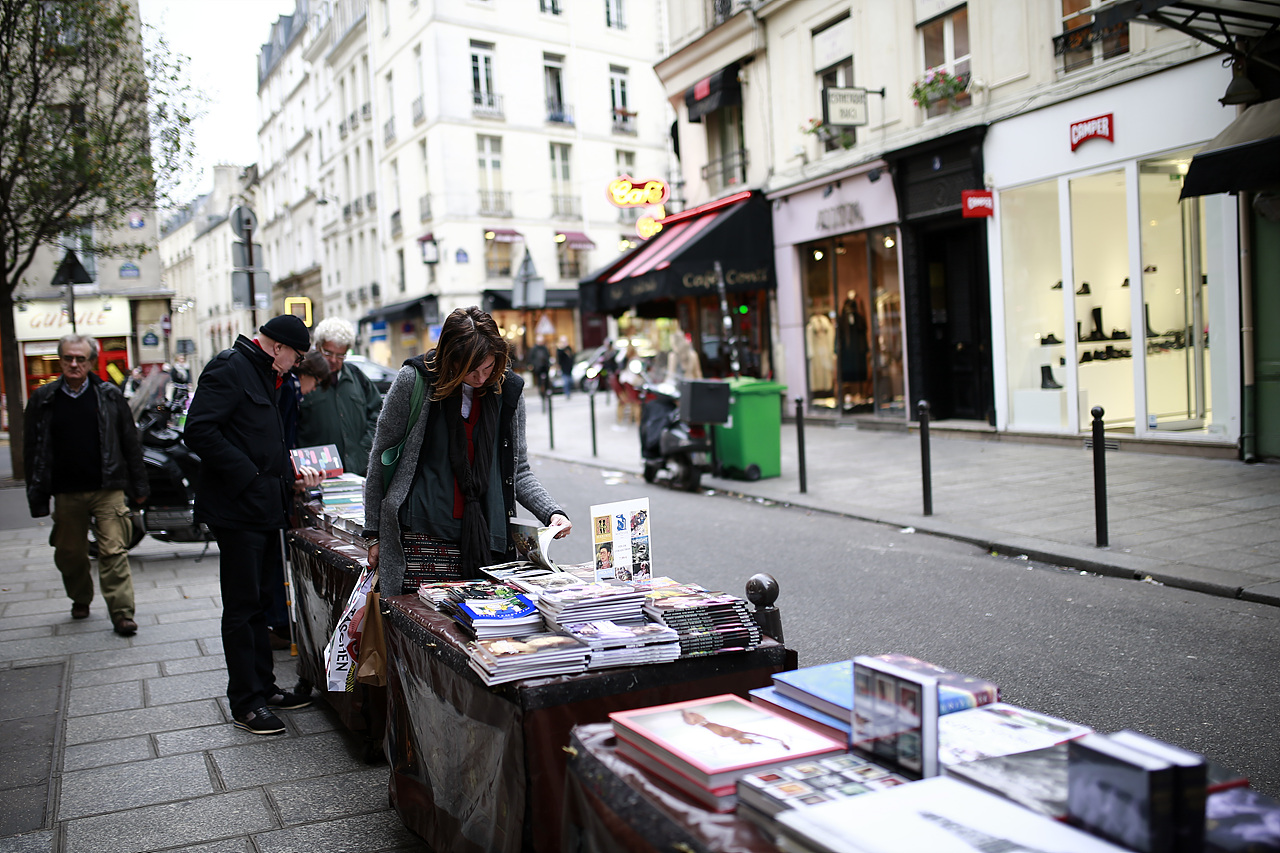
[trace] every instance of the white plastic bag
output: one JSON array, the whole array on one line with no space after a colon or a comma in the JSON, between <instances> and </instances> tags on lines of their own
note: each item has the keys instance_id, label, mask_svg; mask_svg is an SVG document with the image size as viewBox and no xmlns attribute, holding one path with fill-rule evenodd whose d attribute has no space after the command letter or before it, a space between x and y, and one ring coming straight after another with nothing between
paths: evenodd
<instances>
[{"instance_id":1,"label":"white plastic bag","mask_svg":"<svg viewBox=\"0 0 1280 853\"><path fill-rule=\"evenodd\" d=\"M327 690L335 692L354 692L356 680L356 665L359 653L359 636L368 595L377 580L377 572L366 567L358 579L325 651L324 658Z\"/></svg>"}]
</instances>

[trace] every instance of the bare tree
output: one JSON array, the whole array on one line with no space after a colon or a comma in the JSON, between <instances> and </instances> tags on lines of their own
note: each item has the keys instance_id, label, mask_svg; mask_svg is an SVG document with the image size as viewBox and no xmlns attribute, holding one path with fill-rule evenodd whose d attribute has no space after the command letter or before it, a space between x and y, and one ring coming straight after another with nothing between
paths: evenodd
<instances>
[{"instance_id":1,"label":"bare tree","mask_svg":"<svg viewBox=\"0 0 1280 853\"><path fill-rule=\"evenodd\" d=\"M23 478L22 366L13 316L14 296L42 246L56 247L61 235L75 230L102 236L116 233L129 210L164 208L166 191L192 160L192 105L201 99L188 85L182 69L161 39L151 39L145 52L135 3L127 0L0 0L0 205L0 334L14 477ZM99 255L136 257L153 248L144 244L96 242L87 249Z\"/></svg>"}]
</instances>

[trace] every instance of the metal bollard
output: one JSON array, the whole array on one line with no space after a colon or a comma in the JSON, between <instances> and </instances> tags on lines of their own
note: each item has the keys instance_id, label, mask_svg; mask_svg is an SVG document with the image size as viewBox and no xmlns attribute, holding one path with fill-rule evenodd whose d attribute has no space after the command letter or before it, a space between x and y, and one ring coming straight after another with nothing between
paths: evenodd
<instances>
[{"instance_id":1,"label":"metal bollard","mask_svg":"<svg viewBox=\"0 0 1280 853\"><path fill-rule=\"evenodd\" d=\"M807 493L806 459L804 435L804 423L803 398L795 397L795 410L799 482L799 493Z\"/></svg>"},{"instance_id":2,"label":"metal bollard","mask_svg":"<svg viewBox=\"0 0 1280 853\"><path fill-rule=\"evenodd\" d=\"M1105 452L1105 429L1103 417L1105 413L1102 407L1096 406L1091 409L1092 417L1092 441L1094 476L1096 539L1097 547L1108 547L1109 543L1106 498Z\"/></svg>"},{"instance_id":3,"label":"metal bollard","mask_svg":"<svg viewBox=\"0 0 1280 853\"><path fill-rule=\"evenodd\" d=\"M546 396L546 408L548 423L549 449L554 451L554 433L552 396L549 392Z\"/></svg>"},{"instance_id":4,"label":"metal bollard","mask_svg":"<svg viewBox=\"0 0 1280 853\"><path fill-rule=\"evenodd\" d=\"M763 632L780 643L784 642L780 611L774 604L780 592L779 585L774 577L766 573L757 573L746 582L746 592L748 600L755 606L752 616Z\"/></svg>"},{"instance_id":5,"label":"metal bollard","mask_svg":"<svg viewBox=\"0 0 1280 853\"><path fill-rule=\"evenodd\" d=\"M598 457L597 442L596 411L595 408L595 390L591 389L588 393L589 405L589 413L591 425L592 457Z\"/></svg>"},{"instance_id":6,"label":"metal bollard","mask_svg":"<svg viewBox=\"0 0 1280 853\"><path fill-rule=\"evenodd\" d=\"M922 483L923 495L923 516L932 516L931 463L929 436L929 405L927 401L920 400L917 407L921 445Z\"/></svg>"}]
</instances>

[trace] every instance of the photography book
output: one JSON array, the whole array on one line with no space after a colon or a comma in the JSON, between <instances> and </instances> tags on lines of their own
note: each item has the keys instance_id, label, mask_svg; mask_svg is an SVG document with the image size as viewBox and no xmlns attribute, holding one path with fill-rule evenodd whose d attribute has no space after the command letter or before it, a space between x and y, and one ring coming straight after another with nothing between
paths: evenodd
<instances>
[{"instance_id":1,"label":"photography book","mask_svg":"<svg viewBox=\"0 0 1280 853\"><path fill-rule=\"evenodd\" d=\"M1174 813L1174 850L1180 853L1202 850L1204 842L1205 816L1208 776L1207 762L1203 756L1132 730L1123 730L1107 735L1109 739L1170 762L1174 767L1173 809Z\"/></svg>"},{"instance_id":2,"label":"photography book","mask_svg":"<svg viewBox=\"0 0 1280 853\"><path fill-rule=\"evenodd\" d=\"M1119 743L1101 734L1090 734L1068 742L1068 822L1101 837L1106 838L1140 853L1171 853L1174 849L1174 766L1168 761Z\"/></svg>"},{"instance_id":3,"label":"photography book","mask_svg":"<svg viewBox=\"0 0 1280 853\"><path fill-rule=\"evenodd\" d=\"M1000 701L1000 689L994 682L974 676L966 675L905 654L890 653L874 656L877 660L882 660L912 671L935 676L938 680L939 700L939 714L943 715Z\"/></svg>"},{"instance_id":4,"label":"photography book","mask_svg":"<svg viewBox=\"0 0 1280 853\"><path fill-rule=\"evenodd\" d=\"M1068 776L1067 747L1065 742L1051 746L1007 755L998 755L957 764L944 764L944 774L1006 798L1026 808L1056 820L1065 821L1067 817L1067 780Z\"/></svg>"},{"instance_id":5,"label":"photography book","mask_svg":"<svg viewBox=\"0 0 1280 853\"><path fill-rule=\"evenodd\" d=\"M609 715L617 738L676 771L705 791L731 787L740 775L823 755L843 753L844 745L735 695L726 694L654 707L614 712Z\"/></svg>"},{"instance_id":6,"label":"photography book","mask_svg":"<svg viewBox=\"0 0 1280 853\"><path fill-rule=\"evenodd\" d=\"M1207 798L1206 819L1205 850L1214 853L1280 853L1280 803L1248 786L1237 786L1214 793Z\"/></svg>"},{"instance_id":7,"label":"photography book","mask_svg":"<svg viewBox=\"0 0 1280 853\"><path fill-rule=\"evenodd\" d=\"M738 810L741 815L753 820L772 837L777 831L775 816L784 810L805 808L907 783L908 779L853 755L844 754L788 764L774 769L746 774L737 781Z\"/></svg>"},{"instance_id":8,"label":"photography book","mask_svg":"<svg viewBox=\"0 0 1280 853\"><path fill-rule=\"evenodd\" d=\"M1092 732L1092 728L1006 703L994 703L942 716L939 720L939 761L946 766L991 757L1031 751L1059 744Z\"/></svg>"},{"instance_id":9,"label":"photography book","mask_svg":"<svg viewBox=\"0 0 1280 853\"><path fill-rule=\"evenodd\" d=\"M1035 813L1005 799L944 776L912 782L834 802L781 812L776 816L783 849L823 851L827 853L972 853L979 850L1028 851L1035 853L1124 853L1124 849L1080 830Z\"/></svg>"},{"instance_id":10,"label":"photography book","mask_svg":"<svg viewBox=\"0 0 1280 853\"><path fill-rule=\"evenodd\" d=\"M889 767L907 777L916 779L938 775L938 698L937 681L934 676L911 671L869 656L860 656L853 659L853 719L850 745L855 753L869 760Z\"/></svg>"},{"instance_id":11,"label":"photography book","mask_svg":"<svg viewBox=\"0 0 1280 853\"><path fill-rule=\"evenodd\" d=\"M764 705L772 710L811 728L835 740L847 743L850 737L851 727L851 719L833 716L794 699L780 692L775 685L749 690L750 700ZM853 670L850 666L850 679Z\"/></svg>"},{"instance_id":12,"label":"photography book","mask_svg":"<svg viewBox=\"0 0 1280 853\"><path fill-rule=\"evenodd\" d=\"M296 473L301 467L306 466L319 470L324 478L337 477L343 473L343 464L336 445L313 446L293 449L289 451Z\"/></svg>"},{"instance_id":13,"label":"photography book","mask_svg":"<svg viewBox=\"0 0 1280 853\"><path fill-rule=\"evenodd\" d=\"M652 561L648 497L590 506L593 552L596 580L648 580L652 575Z\"/></svg>"},{"instance_id":14,"label":"photography book","mask_svg":"<svg viewBox=\"0 0 1280 853\"><path fill-rule=\"evenodd\" d=\"M774 689L780 694L802 703L827 715L848 721L852 719L853 699L853 660L831 662L773 674Z\"/></svg>"}]
</instances>

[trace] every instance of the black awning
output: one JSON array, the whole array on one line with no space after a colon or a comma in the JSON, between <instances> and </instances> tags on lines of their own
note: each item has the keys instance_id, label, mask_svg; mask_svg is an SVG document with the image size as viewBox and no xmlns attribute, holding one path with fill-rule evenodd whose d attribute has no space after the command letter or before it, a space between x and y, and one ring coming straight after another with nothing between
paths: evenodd
<instances>
[{"instance_id":1,"label":"black awning","mask_svg":"<svg viewBox=\"0 0 1280 853\"><path fill-rule=\"evenodd\" d=\"M549 309L563 308L568 309L577 308L579 301L579 290L574 288L547 288L545 292L545 303L544 308ZM483 291L482 307L487 312L498 310L523 310L513 309L511 289L490 289ZM543 310L540 308L528 310Z\"/></svg>"},{"instance_id":2,"label":"black awning","mask_svg":"<svg viewBox=\"0 0 1280 853\"><path fill-rule=\"evenodd\" d=\"M1241 39L1255 41L1275 31L1280 19L1280 0L1114 0L1114 2L1101 4L1094 10L1091 28L1100 32L1130 21L1170 28L1193 37L1242 60L1247 53L1236 43Z\"/></svg>"},{"instance_id":3,"label":"black awning","mask_svg":"<svg viewBox=\"0 0 1280 853\"><path fill-rule=\"evenodd\" d=\"M1273 189L1280 185L1280 100L1271 100L1248 108L1193 157L1183 183L1182 198L1221 193Z\"/></svg>"},{"instance_id":4,"label":"black awning","mask_svg":"<svg viewBox=\"0 0 1280 853\"><path fill-rule=\"evenodd\" d=\"M686 91L685 98L689 122L699 123L705 115L722 108L741 104L741 88L738 78L738 65L734 63L708 76Z\"/></svg>"},{"instance_id":5,"label":"black awning","mask_svg":"<svg viewBox=\"0 0 1280 853\"><path fill-rule=\"evenodd\" d=\"M440 322L438 300L437 296L425 296L406 301L388 304L373 308L360 318L359 326L381 320L396 320L408 317L420 318L429 325Z\"/></svg>"},{"instance_id":6,"label":"black awning","mask_svg":"<svg viewBox=\"0 0 1280 853\"><path fill-rule=\"evenodd\" d=\"M728 293L775 288L771 209L763 194L747 191L663 219L663 229L643 245L623 255L610 264L580 282L582 310L603 313L620 313L634 307L643 315L669 316L677 299L717 294L719 288L714 263L720 261Z\"/></svg>"}]
</instances>

